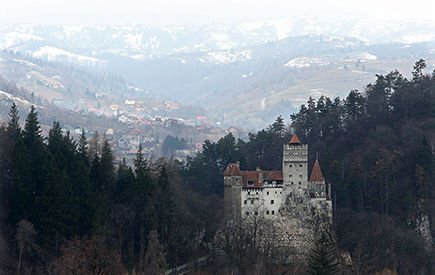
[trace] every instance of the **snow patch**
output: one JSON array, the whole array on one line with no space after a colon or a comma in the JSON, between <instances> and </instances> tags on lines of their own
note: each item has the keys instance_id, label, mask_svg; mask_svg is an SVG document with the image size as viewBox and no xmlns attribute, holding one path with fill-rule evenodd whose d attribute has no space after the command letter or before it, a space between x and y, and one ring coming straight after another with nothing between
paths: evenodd
<instances>
[{"instance_id":1,"label":"snow patch","mask_svg":"<svg viewBox=\"0 0 435 275\"><path fill-rule=\"evenodd\" d=\"M323 66L328 65L330 64L328 60L320 58L300 57L299 58L295 58L290 60L285 64L284 63L284 67L297 68L305 68L313 66Z\"/></svg>"},{"instance_id":2,"label":"snow patch","mask_svg":"<svg viewBox=\"0 0 435 275\"><path fill-rule=\"evenodd\" d=\"M125 37L125 41L130 48L137 49L141 49L143 34L144 33L137 33L135 34L126 34Z\"/></svg>"},{"instance_id":3,"label":"snow patch","mask_svg":"<svg viewBox=\"0 0 435 275\"><path fill-rule=\"evenodd\" d=\"M370 61L377 60L377 56L371 54L367 52L363 52L357 55L357 57L358 59Z\"/></svg>"},{"instance_id":4,"label":"snow patch","mask_svg":"<svg viewBox=\"0 0 435 275\"><path fill-rule=\"evenodd\" d=\"M41 67L31 62L25 60L17 59L12 59L12 60L21 64L24 65L35 68L41 68Z\"/></svg>"},{"instance_id":5,"label":"snow patch","mask_svg":"<svg viewBox=\"0 0 435 275\"><path fill-rule=\"evenodd\" d=\"M65 61L71 63L76 63L81 65L92 66L96 66L100 65L104 63L103 61L96 58L76 54L57 48L49 46L43 46L36 51L30 54L34 57L44 59L48 61Z\"/></svg>"},{"instance_id":6,"label":"snow patch","mask_svg":"<svg viewBox=\"0 0 435 275\"><path fill-rule=\"evenodd\" d=\"M284 39L288 37L293 29L293 21L289 19L285 19L287 20L278 20L274 22L273 23L274 26L276 30L276 35L278 40Z\"/></svg>"},{"instance_id":7,"label":"snow patch","mask_svg":"<svg viewBox=\"0 0 435 275\"><path fill-rule=\"evenodd\" d=\"M209 35L211 40L214 41L218 49L227 50L228 50L235 47L236 45L236 43L232 42L228 34L224 33L212 33Z\"/></svg>"},{"instance_id":8,"label":"snow patch","mask_svg":"<svg viewBox=\"0 0 435 275\"><path fill-rule=\"evenodd\" d=\"M206 63L206 62L218 64L228 64L236 62L245 61L252 59L252 51L250 50L246 50L244 51L237 52L225 51L216 51L208 52L204 58L199 58L200 61Z\"/></svg>"},{"instance_id":9,"label":"snow patch","mask_svg":"<svg viewBox=\"0 0 435 275\"><path fill-rule=\"evenodd\" d=\"M60 78L59 76L49 77L46 76L37 71L30 71L26 76L27 79L29 79L33 78L37 80L45 86L50 88L59 89L64 88L64 86L60 81L59 82Z\"/></svg>"},{"instance_id":10,"label":"snow patch","mask_svg":"<svg viewBox=\"0 0 435 275\"><path fill-rule=\"evenodd\" d=\"M33 104L28 101L18 97L16 97L8 93L1 90L0 91L0 98L7 98L15 102L19 102L26 105L31 105Z\"/></svg>"},{"instance_id":11,"label":"snow patch","mask_svg":"<svg viewBox=\"0 0 435 275\"><path fill-rule=\"evenodd\" d=\"M40 41L44 40L41 37L27 33L12 32L4 34L3 44L0 47L1 48L8 48L15 45L25 42L32 41Z\"/></svg>"}]
</instances>

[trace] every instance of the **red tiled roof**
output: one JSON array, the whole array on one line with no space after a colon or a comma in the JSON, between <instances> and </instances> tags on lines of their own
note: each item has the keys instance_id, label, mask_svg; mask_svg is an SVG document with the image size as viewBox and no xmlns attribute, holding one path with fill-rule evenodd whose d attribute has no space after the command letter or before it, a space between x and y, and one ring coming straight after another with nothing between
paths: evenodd
<instances>
[{"instance_id":1,"label":"red tiled roof","mask_svg":"<svg viewBox=\"0 0 435 275\"><path fill-rule=\"evenodd\" d=\"M320 165L317 159L316 160L313 167L311 175L309 181L312 182L321 182L325 181L325 180L322 174L321 170Z\"/></svg>"},{"instance_id":2,"label":"red tiled roof","mask_svg":"<svg viewBox=\"0 0 435 275\"><path fill-rule=\"evenodd\" d=\"M282 171L278 171L276 170L274 171L263 171L263 176L265 181L282 181L283 179L283 175Z\"/></svg>"},{"instance_id":3,"label":"red tiled roof","mask_svg":"<svg viewBox=\"0 0 435 275\"><path fill-rule=\"evenodd\" d=\"M263 184L263 183L259 181L259 172L257 171L242 171L243 177L243 187L247 187L248 186L254 188L261 188ZM253 184L248 184L249 180L253 182Z\"/></svg>"},{"instance_id":4,"label":"red tiled roof","mask_svg":"<svg viewBox=\"0 0 435 275\"><path fill-rule=\"evenodd\" d=\"M242 184L243 182L243 187L256 188L262 188L264 184L265 181L281 181L283 180L283 176L282 171L261 171L256 170L258 171L241 171L242 175L243 173L243 177ZM263 173L263 179L261 182L260 179L260 173ZM253 184L248 184L249 180L253 182Z\"/></svg>"},{"instance_id":5,"label":"red tiled roof","mask_svg":"<svg viewBox=\"0 0 435 275\"><path fill-rule=\"evenodd\" d=\"M263 171L258 168L257 170L253 171L241 171L238 163L230 163L224 172L224 176L242 176L242 183L244 188L262 188L265 181L266 182L279 181L283 181L283 175L282 171L275 170L271 171ZM253 182L249 184L248 182ZM261 176L261 172L262 174L262 179Z\"/></svg>"},{"instance_id":6,"label":"red tiled roof","mask_svg":"<svg viewBox=\"0 0 435 275\"><path fill-rule=\"evenodd\" d=\"M229 163L225 171L224 172L224 176L242 176L242 174L240 170L239 165L238 163Z\"/></svg>"},{"instance_id":7,"label":"red tiled roof","mask_svg":"<svg viewBox=\"0 0 435 275\"><path fill-rule=\"evenodd\" d=\"M295 134L293 134L289 143L290 144L301 144L301 143L297 135Z\"/></svg>"}]
</instances>

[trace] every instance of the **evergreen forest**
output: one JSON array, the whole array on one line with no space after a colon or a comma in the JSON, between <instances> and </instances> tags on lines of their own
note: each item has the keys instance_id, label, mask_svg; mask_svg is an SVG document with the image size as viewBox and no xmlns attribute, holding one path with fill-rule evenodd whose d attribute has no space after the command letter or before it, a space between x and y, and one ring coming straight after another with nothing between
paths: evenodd
<instances>
[{"instance_id":1,"label":"evergreen forest","mask_svg":"<svg viewBox=\"0 0 435 275\"><path fill-rule=\"evenodd\" d=\"M97 135L75 139L61 129L61 122L54 121L47 137L42 135L37 110L34 106L25 115L14 104L9 108L9 120L0 129L0 274L162 274L167 270L206 256L209 264L197 268L204 274L372 274L433 274L433 220L435 213L434 163L435 119L435 71L426 75L426 61L418 60L412 69L412 77L406 78L398 70L379 76L362 91L352 89L345 98L321 96L318 100L310 97L297 113L280 116L267 128L250 134L246 140L237 139L230 133L217 142L205 141L201 152L183 163L169 158L146 160L140 148L131 167L125 161L115 162L110 141ZM334 218L333 244L322 236L305 267L297 270L296 263L279 263L272 257L267 257L247 237L242 250L236 250L240 257L228 256L223 262L217 259L215 237L223 217L223 173L229 162L240 161L242 170L253 170L257 167L267 170L281 170L283 144L289 141L292 133L296 133L302 141L310 146L310 166L317 155L327 182L332 186ZM172 151L171 142L167 141L166 154ZM185 141L176 138L174 142L181 144ZM341 255L348 255L346 262Z\"/></svg>"}]
</instances>

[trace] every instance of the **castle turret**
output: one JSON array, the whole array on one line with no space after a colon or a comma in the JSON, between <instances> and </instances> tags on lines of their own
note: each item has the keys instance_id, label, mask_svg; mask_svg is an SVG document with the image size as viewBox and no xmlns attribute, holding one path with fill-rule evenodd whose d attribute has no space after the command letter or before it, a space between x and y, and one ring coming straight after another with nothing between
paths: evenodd
<instances>
[{"instance_id":1,"label":"castle turret","mask_svg":"<svg viewBox=\"0 0 435 275\"><path fill-rule=\"evenodd\" d=\"M241 199L242 181L243 175L240 169L240 163L239 162L235 163L229 163L224 173L224 216L225 220L230 220L239 221L241 214Z\"/></svg>"},{"instance_id":2,"label":"castle turret","mask_svg":"<svg viewBox=\"0 0 435 275\"><path fill-rule=\"evenodd\" d=\"M295 190L299 189L306 190L308 186L307 169L308 171L308 145L302 144L296 134L293 134L289 143L284 145L283 152L283 173L284 193L287 194Z\"/></svg>"},{"instance_id":3,"label":"castle turret","mask_svg":"<svg viewBox=\"0 0 435 275\"><path fill-rule=\"evenodd\" d=\"M316 158L309 181L309 192L311 197L321 198L325 198L327 197L327 193L325 180L322 173L319 162L317 156Z\"/></svg>"},{"instance_id":4,"label":"castle turret","mask_svg":"<svg viewBox=\"0 0 435 275\"><path fill-rule=\"evenodd\" d=\"M322 173L319 162L317 156L312 170L312 172L309 181L312 182L318 183L320 184L324 184L325 182L325 180Z\"/></svg>"}]
</instances>

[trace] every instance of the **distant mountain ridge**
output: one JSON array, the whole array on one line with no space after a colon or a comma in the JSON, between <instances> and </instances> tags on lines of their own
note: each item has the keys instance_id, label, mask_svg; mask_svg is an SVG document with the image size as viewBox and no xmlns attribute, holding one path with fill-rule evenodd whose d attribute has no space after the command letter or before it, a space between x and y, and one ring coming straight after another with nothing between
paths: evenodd
<instances>
[{"instance_id":1,"label":"distant mountain ridge","mask_svg":"<svg viewBox=\"0 0 435 275\"><path fill-rule=\"evenodd\" d=\"M225 125L241 124L258 129L268 124L286 108L294 111L309 95L317 96L323 93L333 96L343 95L353 88L362 88L377 73L384 73L395 68L407 70L418 58L426 58L430 69L435 55L435 23L423 20L391 21L385 20L359 19L343 21L326 20L314 18L292 18L224 25L210 25L190 27L149 28L142 26L99 26L13 25L0 27L0 51L50 63L58 63L100 73L107 72L124 77L126 82L152 95L157 95L186 104L205 106L214 120ZM130 91L116 88L121 93Z\"/></svg>"}]
</instances>

